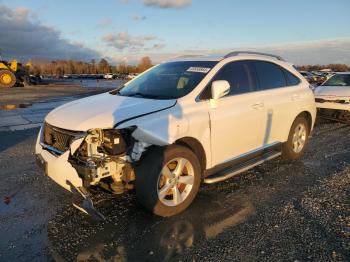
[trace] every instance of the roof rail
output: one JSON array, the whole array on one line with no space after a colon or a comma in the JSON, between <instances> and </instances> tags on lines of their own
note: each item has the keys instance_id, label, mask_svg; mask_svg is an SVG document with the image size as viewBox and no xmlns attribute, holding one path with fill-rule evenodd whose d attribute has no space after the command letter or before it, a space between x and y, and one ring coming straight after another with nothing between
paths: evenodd
<instances>
[{"instance_id":1,"label":"roof rail","mask_svg":"<svg viewBox=\"0 0 350 262\"><path fill-rule=\"evenodd\" d=\"M235 51L231 52L225 55L224 58L226 58L240 55L245 54L259 55L271 57L278 59L278 60L285 61L281 56L274 55L260 52L248 51Z\"/></svg>"}]
</instances>

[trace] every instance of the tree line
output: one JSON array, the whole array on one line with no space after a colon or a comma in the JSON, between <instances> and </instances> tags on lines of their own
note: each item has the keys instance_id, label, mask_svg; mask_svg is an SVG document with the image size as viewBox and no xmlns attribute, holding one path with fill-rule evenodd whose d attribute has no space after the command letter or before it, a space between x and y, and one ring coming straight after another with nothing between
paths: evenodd
<instances>
[{"instance_id":1,"label":"tree line","mask_svg":"<svg viewBox=\"0 0 350 262\"><path fill-rule=\"evenodd\" d=\"M30 61L30 73L36 75L59 75L61 76L67 74L95 74L118 73L139 73L144 71L153 66L150 57L143 57L137 65L129 65L125 63L120 64L115 66L111 65L106 59L102 58L98 63L93 59L89 62L73 60L56 60L48 62Z\"/></svg>"},{"instance_id":2,"label":"tree line","mask_svg":"<svg viewBox=\"0 0 350 262\"><path fill-rule=\"evenodd\" d=\"M152 62L150 57L146 56L141 59L137 65L129 65L125 63L120 64L115 66L111 65L106 59L102 58L98 63L93 59L89 62L73 60L56 60L49 62L31 62L30 73L36 75L55 75L76 74L95 74L118 73L140 73L144 71L153 66ZM333 71L339 72L350 71L350 67L345 64L329 64L327 65L307 65L297 66L298 70L303 71L317 71L323 69L330 69Z\"/></svg>"},{"instance_id":3,"label":"tree line","mask_svg":"<svg viewBox=\"0 0 350 262\"><path fill-rule=\"evenodd\" d=\"M324 69L330 69L333 71L337 72L341 72L350 71L350 66L349 66L345 64L329 64L327 65L307 65L297 66L298 70L303 71L318 71Z\"/></svg>"}]
</instances>

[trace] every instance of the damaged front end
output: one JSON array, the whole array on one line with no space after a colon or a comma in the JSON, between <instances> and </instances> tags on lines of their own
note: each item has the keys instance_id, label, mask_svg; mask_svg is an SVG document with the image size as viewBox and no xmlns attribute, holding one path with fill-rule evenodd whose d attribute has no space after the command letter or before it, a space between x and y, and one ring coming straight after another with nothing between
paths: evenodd
<instances>
[{"instance_id":1,"label":"damaged front end","mask_svg":"<svg viewBox=\"0 0 350 262\"><path fill-rule=\"evenodd\" d=\"M131 163L139 159L133 159L131 158L134 147L135 141L131 135L133 128L129 129L117 130L113 129L107 130L97 129L89 130L84 140L74 154L70 156L69 161L83 180L83 185L86 189L92 186L100 186L107 190L118 194L122 193L127 189L133 189L133 184L132 183L135 179L135 175Z\"/></svg>"},{"instance_id":2,"label":"damaged front end","mask_svg":"<svg viewBox=\"0 0 350 262\"><path fill-rule=\"evenodd\" d=\"M91 200L89 196L94 189L101 188L112 193L120 194L134 187L135 173L133 167L133 163L139 160L149 144L137 141L132 135L136 128L132 127L124 129L92 129L85 132L76 132L58 128L45 123L42 128L39 135L36 147L36 154L38 162L43 168L48 176L61 186L70 191L80 193L83 197L85 202L85 206L93 208ZM82 207L78 208L89 213L83 203Z\"/></svg>"}]
</instances>

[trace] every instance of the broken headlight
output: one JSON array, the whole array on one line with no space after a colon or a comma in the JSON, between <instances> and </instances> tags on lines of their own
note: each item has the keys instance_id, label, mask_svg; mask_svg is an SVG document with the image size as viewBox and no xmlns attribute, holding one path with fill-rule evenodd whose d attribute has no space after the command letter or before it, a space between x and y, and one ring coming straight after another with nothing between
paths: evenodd
<instances>
[{"instance_id":1,"label":"broken headlight","mask_svg":"<svg viewBox=\"0 0 350 262\"><path fill-rule=\"evenodd\" d=\"M111 130L103 130L103 137L101 146L105 152L106 153L110 155L122 155L126 154L129 149L132 145L133 143L131 135L132 130L128 129L123 129L119 130L113 129L109 129Z\"/></svg>"}]
</instances>

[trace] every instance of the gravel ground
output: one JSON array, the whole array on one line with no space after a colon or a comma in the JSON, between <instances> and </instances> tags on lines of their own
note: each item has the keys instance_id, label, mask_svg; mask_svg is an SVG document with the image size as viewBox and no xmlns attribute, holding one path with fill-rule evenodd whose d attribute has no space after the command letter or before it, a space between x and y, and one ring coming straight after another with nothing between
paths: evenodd
<instances>
[{"instance_id":1,"label":"gravel ground","mask_svg":"<svg viewBox=\"0 0 350 262\"><path fill-rule=\"evenodd\" d=\"M71 196L43 175L34 163L33 150L37 129L12 132L0 132L0 196L3 200L0 204L0 261L96 261L100 260L115 261L298 261L350 261L350 196L350 144L349 135L350 127L343 124L326 122L317 124L303 159L297 161L273 160L228 181L212 185L203 185L197 198L190 208L180 215L166 219L153 216L142 209L132 193L119 196L113 196L101 194L95 197L99 211L106 215L106 221L96 221L71 206Z\"/></svg>"}]
</instances>

